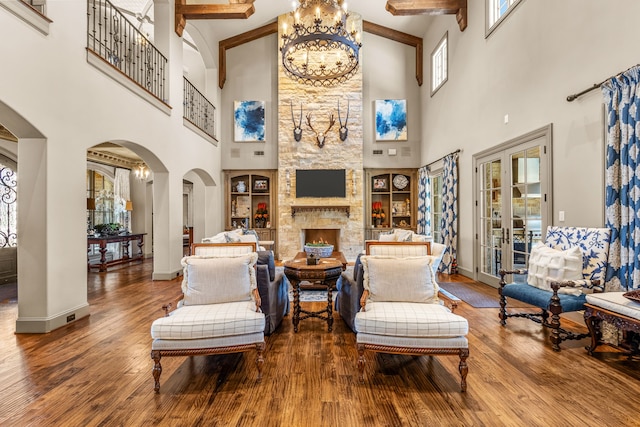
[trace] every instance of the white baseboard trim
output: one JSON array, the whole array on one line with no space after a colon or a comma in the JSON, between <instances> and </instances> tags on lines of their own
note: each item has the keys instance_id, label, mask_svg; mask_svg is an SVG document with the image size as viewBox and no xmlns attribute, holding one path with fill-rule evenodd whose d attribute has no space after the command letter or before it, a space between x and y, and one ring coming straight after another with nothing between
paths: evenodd
<instances>
[{"instance_id":1,"label":"white baseboard trim","mask_svg":"<svg viewBox=\"0 0 640 427\"><path fill-rule=\"evenodd\" d=\"M465 269L458 267L458 274L470 279L473 280L473 273L471 270Z\"/></svg>"},{"instance_id":2,"label":"white baseboard trim","mask_svg":"<svg viewBox=\"0 0 640 427\"><path fill-rule=\"evenodd\" d=\"M89 304L86 304L66 311L51 317L44 318L38 317L29 318L19 317L16 321L16 333L47 333L73 322L90 315L90 308Z\"/></svg>"},{"instance_id":3,"label":"white baseboard trim","mask_svg":"<svg viewBox=\"0 0 640 427\"><path fill-rule=\"evenodd\" d=\"M183 271L184 270L180 269L178 270L173 272L163 273L154 272L152 275L152 280L156 281L171 280L172 280L182 275Z\"/></svg>"}]
</instances>

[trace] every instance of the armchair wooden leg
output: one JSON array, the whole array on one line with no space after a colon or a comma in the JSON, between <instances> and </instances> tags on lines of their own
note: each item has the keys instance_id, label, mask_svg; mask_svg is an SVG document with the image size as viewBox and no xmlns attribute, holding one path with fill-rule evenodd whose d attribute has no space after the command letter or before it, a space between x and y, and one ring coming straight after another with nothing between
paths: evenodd
<instances>
[{"instance_id":1,"label":"armchair wooden leg","mask_svg":"<svg viewBox=\"0 0 640 427\"><path fill-rule=\"evenodd\" d=\"M366 360L365 359L364 354L365 348L364 344L357 344L358 356L359 354L357 363L359 372L359 378L360 382L364 382L364 369Z\"/></svg>"},{"instance_id":2,"label":"armchair wooden leg","mask_svg":"<svg viewBox=\"0 0 640 427\"><path fill-rule=\"evenodd\" d=\"M506 284L504 280L504 273L503 275L501 271L501 279L499 283L500 306L499 316L501 325L504 326L506 325L507 316L506 309L506 298L503 294L503 288Z\"/></svg>"},{"instance_id":3,"label":"armchair wooden leg","mask_svg":"<svg viewBox=\"0 0 640 427\"><path fill-rule=\"evenodd\" d=\"M559 352L560 348L559 344L561 343L562 339L560 335L560 315L562 312L562 307L560 303L560 299L555 291L554 294L551 298L549 306L549 310L551 313L551 319L550 326L552 330L550 339L552 344L552 349L557 352Z\"/></svg>"},{"instance_id":4,"label":"armchair wooden leg","mask_svg":"<svg viewBox=\"0 0 640 427\"><path fill-rule=\"evenodd\" d=\"M256 346L257 353L256 364L257 365L258 375L257 382L261 382L262 376L262 370L264 363L264 359L263 355L265 348L265 343L263 342L261 343L257 343Z\"/></svg>"},{"instance_id":5,"label":"armchair wooden leg","mask_svg":"<svg viewBox=\"0 0 640 427\"><path fill-rule=\"evenodd\" d=\"M159 379L162 372L162 369L160 361L161 357L160 351L156 350L151 350L151 358L155 361L152 371L153 376L155 384L154 385L154 389L155 393L159 393L160 385Z\"/></svg>"},{"instance_id":6,"label":"armchair wooden leg","mask_svg":"<svg viewBox=\"0 0 640 427\"><path fill-rule=\"evenodd\" d=\"M468 366L466 360L469 355L469 349L467 348L465 349L461 349L459 354L460 360L459 367L459 371L461 375L461 391L466 393L467 388L467 384L466 379L468 372Z\"/></svg>"}]
</instances>

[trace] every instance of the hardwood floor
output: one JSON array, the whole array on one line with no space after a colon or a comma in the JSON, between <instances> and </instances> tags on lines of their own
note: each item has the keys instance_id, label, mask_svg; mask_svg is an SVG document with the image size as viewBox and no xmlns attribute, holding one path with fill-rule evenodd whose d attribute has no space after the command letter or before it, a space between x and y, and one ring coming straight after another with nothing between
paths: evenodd
<instances>
[{"instance_id":1,"label":"hardwood floor","mask_svg":"<svg viewBox=\"0 0 640 427\"><path fill-rule=\"evenodd\" d=\"M326 323L316 319L302 320L299 333L294 334L290 315L273 335L268 337L262 383L256 383L255 354L164 358L160 394L153 393L150 323L162 314L161 305L180 295L180 280L151 282L151 262L89 275L88 294L92 312L89 317L45 335L14 335L17 307L15 303L0 304L0 426L109 426L113 425L240 426L359 426L455 426L640 425L637 409L640 405L640 377L638 361L630 361L604 346L591 358L583 348L589 340L564 343L562 353L553 352L540 326L525 319L510 319L506 328L499 325L497 308L476 309L462 302L457 312L470 322L468 392L460 393L456 357L416 357L367 354L366 381L361 385L357 379L355 336L335 313L334 332L326 332ZM497 295L497 290L471 282L481 292ZM571 329L586 330L583 324L573 324ZM451 281L465 281L459 275Z\"/></svg>"}]
</instances>

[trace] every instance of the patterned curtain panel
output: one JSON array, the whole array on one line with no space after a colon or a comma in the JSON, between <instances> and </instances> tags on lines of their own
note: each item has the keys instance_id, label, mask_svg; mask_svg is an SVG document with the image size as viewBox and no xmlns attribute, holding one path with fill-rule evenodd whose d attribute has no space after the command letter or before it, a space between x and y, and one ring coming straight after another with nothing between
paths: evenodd
<instances>
[{"instance_id":1,"label":"patterned curtain panel","mask_svg":"<svg viewBox=\"0 0 640 427\"><path fill-rule=\"evenodd\" d=\"M417 224L417 233L428 235L432 234L431 227L431 188L430 179L427 165L419 169L418 174L419 181L418 184L418 203L417 207L418 211Z\"/></svg>"},{"instance_id":2,"label":"patterned curtain panel","mask_svg":"<svg viewBox=\"0 0 640 427\"><path fill-rule=\"evenodd\" d=\"M640 117L640 67L636 66L604 83L601 87L607 116L606 185L605 203L606 207L606 226L612 229L609 257L606 279L606 290L640 288L640 178L637 173L640 162L640 144L637 128Z\"/></svg>"},{"instance_id":3,"label":"patterned curtain panel","mask_svg":"<svg viewBox=\"0 0 640 427\"><path fill-rule=\"evenodd\" d=\"M441 272L450 274L457 273L457 245L458 223L458 153L453 153L445 157L444 161L443 178L442 211L441 225L442 241L447 247L444 254L439 270Z\"/></svg>"}]
</instances>

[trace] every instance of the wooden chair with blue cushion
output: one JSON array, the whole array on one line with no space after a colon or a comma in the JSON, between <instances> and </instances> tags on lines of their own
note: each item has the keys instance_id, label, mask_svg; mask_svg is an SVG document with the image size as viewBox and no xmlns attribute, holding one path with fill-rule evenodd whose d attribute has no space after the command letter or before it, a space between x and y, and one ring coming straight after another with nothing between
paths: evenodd
<instances>
[{"instance_id":1,"label":"wooden chair with blue cushion","mask_svg":"<svg viewBox=\"0 0 640 427\"><path fill-rule=\"evenodd\" d=\"M500 309L499 316L501 324L505 326L508 317L520 317L527 318L551 329L551 341L553 350L560 351L560 343L565 340L581 339L587 337L589 333L581 334L573 333L562 328L560 322L560 313L583 310L587 294L604 291L604 278L606 270L611 230L607 228L588 228L548 226L545 243L539 243L531 249L529 260L528 269L500 270ZM507 297L538 307L542 310L536 313L526 312L507 312ZM505 279L507 275L526 275L527 283L507 283Z\"/></svg>"}]
</instances>

